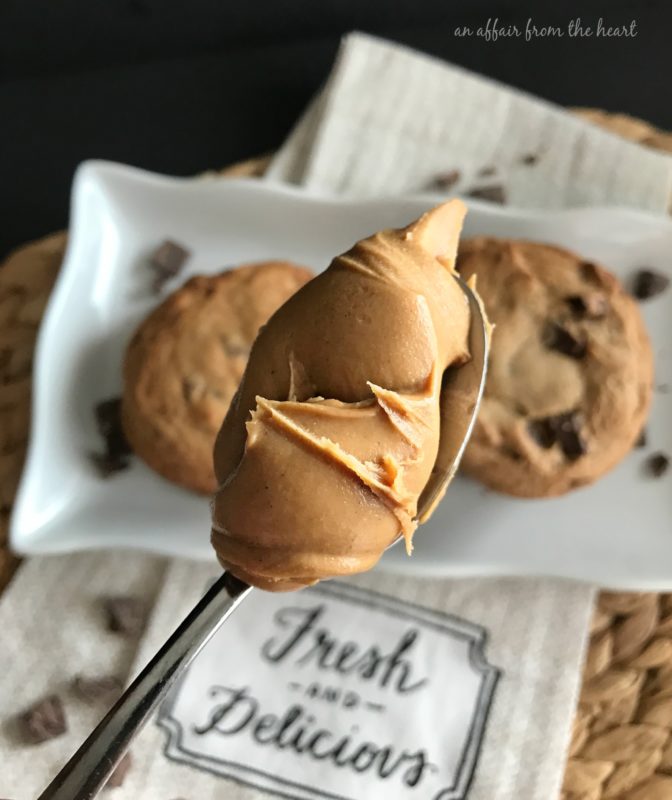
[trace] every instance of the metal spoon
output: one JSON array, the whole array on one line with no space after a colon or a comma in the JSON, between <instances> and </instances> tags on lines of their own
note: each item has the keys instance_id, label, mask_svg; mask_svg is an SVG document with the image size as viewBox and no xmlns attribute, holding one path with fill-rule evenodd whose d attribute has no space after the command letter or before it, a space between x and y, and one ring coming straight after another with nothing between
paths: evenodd
<instances>
[{"instance_id":1,"label":"metal spoon","mask_svg":"<svg viewBox=\"0 0 672 800\"><path fill-rule=\"evenodd\" d=\"M197 604L37 800L91 800L102 789L135 735L140 730L173 683L230 615L253 589L229 573L224 573ZM441 432L438 456L430 478L419 500L418 519L424 521L442 497L455 474L473 428L484 389L489 347L489 330L478 300L462 278L456 277L469 302L471 314L469 337L470 361L461 367L446 371L441 394ZM468 413L455 413L455 407L461 410Z\"/></svg>"}]
</instances>

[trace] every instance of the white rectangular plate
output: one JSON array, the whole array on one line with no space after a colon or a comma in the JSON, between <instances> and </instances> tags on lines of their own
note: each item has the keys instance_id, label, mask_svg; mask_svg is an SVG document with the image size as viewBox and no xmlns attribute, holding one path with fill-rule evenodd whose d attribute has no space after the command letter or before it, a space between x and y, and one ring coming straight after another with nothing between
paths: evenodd
<instances>
[{"instance_id":1,"label":"white rectangular plate","mask_svg":"<svg viewBox=\"0 0 672 800\"><path fill-rule=\"evenodd\" d=\"M323 271L333 256L376 229L406 224L443 197L429 196L357 201L314 196L299 189L250 180L172 179L105 162L87 162L79 168L74 184L68 252L41 329L36 356L32 430L29 453L11 523L11 542L16 551L28 554L122 546L209 560L209 503L162 480L136 458L131 468L103 481L92 468L87 454L102 447L92 416L95 403L120 393L122 356L130 334L158 299L151 292L147 255L168 236L192 250L186 274L217 272L228 265L264 258L286 258ZM431 521L418 532L412 559L398 547L384 555L383 568L455 576L543 574L585 579L609 586L672 589L672 473L655 480L642 468L647 451L635 450L617 469L596 484L559 499L532 501L499 496L464 478L457 479ZM536 240L566 246L609 267L624 280L642 265L672 272L672 220L619 208L536 213L470 201L465 235L485 234ZM641 305L654 344L658 386L672 383L672 290ZM650 447L672 453L672 395L658 392L648 428ZM185 280L182 274L165 291Z\"/></svg>"}]
</instances>

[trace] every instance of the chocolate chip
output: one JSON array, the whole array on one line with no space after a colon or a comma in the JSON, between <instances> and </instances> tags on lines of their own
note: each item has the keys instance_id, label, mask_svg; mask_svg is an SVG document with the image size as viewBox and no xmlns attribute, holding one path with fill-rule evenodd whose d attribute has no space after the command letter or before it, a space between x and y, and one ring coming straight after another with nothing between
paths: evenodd
<instances>
[{"instance_id":1,"label":"chocolate chip","mask_svg":"<svg viewBox=\"0 0 672 800\"><path fill-rule=\"evenodd\" d=\"M130 753L124 754L119 762L110 776L105 786L106 789L118 788L122 786L132 766L132 758Z\"/></svg>"},{"instance_id":2,"label":"chocolate chip","mask_svg":"<svg viewBox=\"0 0 672 800\"><path fill-rule=\"evenodd\" d=\"M584 318L599 319L606 315L608 308L608 303L606 297L601 293L597 292L593 292L585 295L574 295L566 297L565 301L576 318Z\"/></svg>"},{"instance_id":3,"label":"chocolate chip","mask_svg":"<svg viewBox=\"0 0 672 800\"><path fill-rule=\"evenodd\" d=\"M635 448L642 448L646 447L647 443L647 429L643 427L635 444Z\"/></svg>"},{"instance_id":4,"label":"chocolate chip","mask_svg":"<svg viewBox=\"0 0 672 800\"><path fill-rule=\"evenodd\" d=\"M72 684L73 692L82 700L88 703L93 704L100 701L106 704L110 703L120 695L122 688L122 684L119 678L110 675L97 677L88 677L81 675L77 675L73 680Z\"/></svg>"},{"instance_id":5,"label":"chocolate chip","mask_svg":"<svg viewBox=\"0 0 672 800\"><path fill-rule=\"evenodd\" d=\"M585 261L580 264L580 272L582 279L587 282L599 285L602 285L603 281L600 269L593 263L588 261Z\"/></svg>"},{"instance_id":6,"label":"chocolate chip","mask_svg":"<svg viewBox=\"0 0 672 800\"><path fill-rule=\"evenodd\" d=\"M101 476L105 478L129 467L131 450L124 433L121 421L121 398L112 398L98 403L94 410L98 431L105 441L104 453L93 452L89 454L89 458Z\"/></svg>"},{"instance_id":7,"label":"chocolate chip","mask_svg":"<svg viewBox=\"0 0 672 800\"><path fill-rule=\"evenodd\" d=\"M461 174L459 170L455 169L436 175L429 187L440 190L446 190L452 187L460 180Z\"/></svg>"},{"instance_id":8,"label":"chocolate chip","mask_svg":"<svg viewBox=\"0 0 672 800\"><path fill-rule=\"evenodd\" d=\"M495 185L486 187L473 188L467 192L468 197L485 200L494 203L504 204L506 201L506 195L503 186L499 185Z\"/></svg>"},{"instance_id":9,"label":"chocolate chip","mask_svg":"<svg viewBox=\"0 0 672 800\"><path fill-rule=\"evenodd\" d=\"M124 433L121 420L121 397L115 397L98 403L94 410L99 433L105 439L106 451L109 455L121 456L128 455L132 452Z\"/></svg>"},{"instance_id":10,"label":"chocolate chip","mask_svg":"<svg viewBox=\"0 0 672 800\"><path fill-rule=\"evenodd\" d=\"M587 449L581 433L581 416L577 411L571 411L563 414L532 420L528 424L528 430L533 439L544 449L549 449L557 442L566 458L570 460L575 460L586 453Z\"/></svg>"},{"instance_id":11,"label":"chocolate chip","mask_svg":"<svg viewBox=\"0 0 672 800\"><path fill-rule=\"evenodd\" d=\"M544 344L550 349L555 350L573 359L581 359L586 355L587 349L586 341L578 338L565 328L557 323L551 322L545 327L543 338Z\"/></svg>"},{"instance_id":12,"label":"chocolate chip","mask_svg":"<svg viewBox=\"0 0 672 800\"><path fill-rule=\"evenodd\" d=\"M539 155L532 153L524 155L521 159L521 163L528 166L535 165L539 159Z\"/></svg>"},{"instance_id":13,"label":"chocolate chip","mask_svg":"<svg viewBox=\"0 0 672 800\"><path fill-rule=\"evenodd\" d=\"M660 477L666 473L670 464L670 459L665 453L660 452L650 455L646 462L647 471L648 470L652 476L657 478Z\"/></svg>"},{"instance_id":14,"label":"chocolate chip","mask_svg":"<svg viewBox=\"0 0 672 800\"><path fill-rule=\"evenodd\" d=\"M112 456L111 455L92 452L88 454L89 459L101 478L106 479L117 473L125 470L129 468L131 464L130 459L119 456Z\"/></svg>"},{"instance_id":15,"label":"chocolate chip","mask_svg":"<svg viewBox=\"0 0 672 800\"><path fill-rule=\"evenodd\" d=\"M23 734L26 741L33 744L38 744L56 738L67 731L66 719L61 699L56 695L51 695L41 700L28 709L21 715L20 720Z\"/></svg>"},{"instance_id":16,"label":"chocolate chip","mask_svg":"<svg viewBox=\"0 0 672 800\"><path fill-rule=\"evenodd\" d=\"M150 264L159 271L171 277L177 275L184 265L190 254L189 250L174 241L166 239L150 256Z\"/></svg>"},{"instance_id":17,"label":"chocolate chip","mask_svg":"<svg viewBox=\"0 0 672 800\"><path fill-rule=\"evenodd\" d=\"M533 439L544 449L548 449L552 447L557 440L557 436L555 428L551 422L551 418L530 420L528 424L528 430Z\"/></svg>"},{"instance_id":18,"label":"chocolate chip","mask_svg":"<svg viewBox=\"0 0 672 800\"><path fill-rule=\"evenodd\" d=\"M578 317L584 316L587 310L587 306L583 297L579 295L574 295L565 298L565 301L569 306L573 314Z\"/></svg>"},{"instance_id":19,"label":"chocolate chip","mask_svg":"<svg viewBox=\"0 0 672 800\"><path fill-rule=\"evenodd\" d=\"M149 256L149 264L155 270L156 275L153 288L157 293L161 290L166 281L177 275L181 270L190 255L190 251L181 245L171 240L166 240Z\"/></svg>"},{"instance_id":20,"label":"chocolate chip","mask_svg":"<svg viewBox=\"0 0 672 800\"><path fill-rule=\"evenodd\" d=\"M586 453L586 446L581 434L580 416L575 412L571 412L568 414L558 415L556 424L557 426L557 436L562 452L568 460L575 460L582 456Z\"/></svg>"},{"instance_id":21,"label":"chocolate chip","mask_svg":"<svg viewBox=\"0 0 672 800\"><path fill-rule=\"evenodd\" d=\"M658 295L668 288L670 281L669 277L649 269L642 269L636 273L632 285L632 292L637 299L642 300L648 299Z\"/></svg>"},{"instance_id":22,"label":"chocolate chip","mask_svg":"<svg viewBox=\"0 0 672 800\"><path fill-rule=\"evenodd\" d=\"M477 175L480 177L490 177L497 173L496 167L492 166L484 166L478 170Z\"/></svg>"},{"instance_id":23,"label":"chocolate chip","mask_svg":"<svg viewBox=\"0 0 672 800\"><path fill-rule=\"evenodd\" d=\"M139 598L131 596L113 596L105 599L105 606L108 622L108 629L113 632L117 632L129 636L138 636L144 628L146 612L145 605Z\"/></svg>"}]
</instances>

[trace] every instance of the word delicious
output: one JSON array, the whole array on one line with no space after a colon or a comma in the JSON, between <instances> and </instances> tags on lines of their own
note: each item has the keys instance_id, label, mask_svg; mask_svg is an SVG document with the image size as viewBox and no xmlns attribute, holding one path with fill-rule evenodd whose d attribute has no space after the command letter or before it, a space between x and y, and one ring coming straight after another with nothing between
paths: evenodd
<instances>
[{"instance_id":1,"label":"word delicious","mask_svg":"<svg viewBox=\"0 0 672 800\"><path fill-rule=\"evenodd\" d=\"M368 773L382 779L387 779L396 776L408 787L416 787L428 772L437 770L437 766L431 763L425 750L398 750L390 743L381 744L358 740L358 726L352 726L347 734L337 733L317 724L315 718L301 704L294 704L281 714L261 712L260 704L247 687L237 688L214 686L208 693L215 704L210 710L206 721L192 729L198 735L218 734L224 736L248 733L256 744L270 746L315 760L330 763L337 768L353 770L358 773Z\"/></svg>"}]
</instances>

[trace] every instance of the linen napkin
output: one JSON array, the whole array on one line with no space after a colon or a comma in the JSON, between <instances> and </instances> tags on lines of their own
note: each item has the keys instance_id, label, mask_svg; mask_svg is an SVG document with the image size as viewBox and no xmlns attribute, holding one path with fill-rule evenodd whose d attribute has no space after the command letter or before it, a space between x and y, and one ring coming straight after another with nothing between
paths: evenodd
<instances>
[{"instance_id":1,"label":"linen napkin","mask_svg":"<svg viewBox=\"0 0 672 800\"><path fill-rule=\"evenodd\" d=\"M266 796L352 800L417 797L432 800L548 800L558 795L594 592L589 586L546 579L431 580L375 573L286 596L254 594L212 640L134 744L130 769L111 797L177 800L246 800ZM492 166L513 204L540 206L592 203L622 203L661 211L669 207L672 161L593 128L550 105L396 45L358 34L345 38L331 76L272 164L267 177L357 196L423 189L440 172L460 170L457 189L470 189L484 166ZM33 798L106 709L83 701L71 690L72 675L114 673L130 681L218 573L214 566L126 553L31 558L0 601L1 652L0 701L5 722L0 728L0 797ZM41 695L59 693L68 719L68 733L31 748L21 740L15 716ZM153 610L136 652L135 641L105 629L100 595L140 595Z\"/></svg>"},{"instance_id":2,"label":"linen napkin","mask_svg":"<svg viewBox=\"0 0 672 800\"><path fill-rule=\"evenodd\" d=\"M670 156L632 144L549 103L402 46L357 33L346 37L322 94L311 105L273 161L266 179L291 181L316 189L362 197L427 190L438 176L457 169L461 175L450 191L466 192L495 184L504 186L508 203L521 207L544 208L589 205L625 205L659 212L671 209L672 179ZM478 176L491 168L496 175Z\"/></svg>"}]
</instances>

